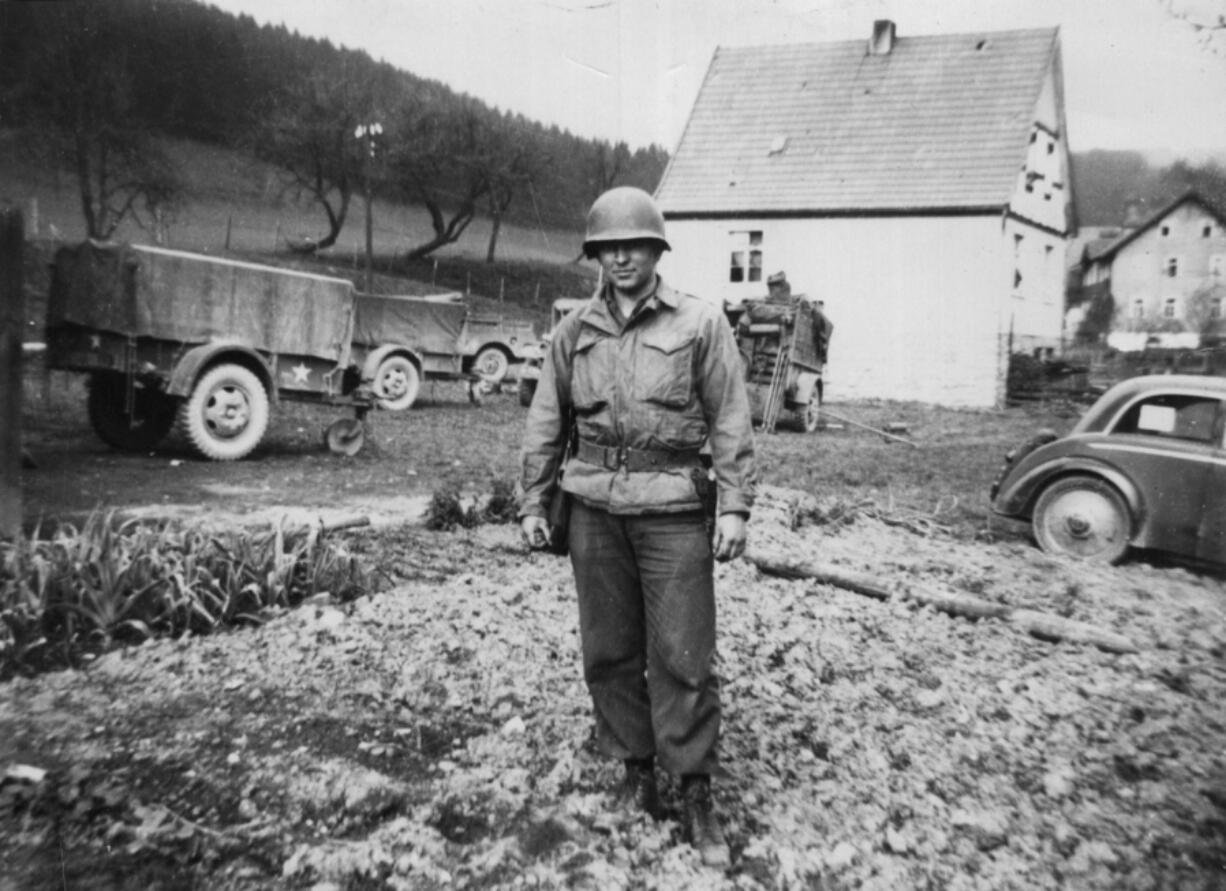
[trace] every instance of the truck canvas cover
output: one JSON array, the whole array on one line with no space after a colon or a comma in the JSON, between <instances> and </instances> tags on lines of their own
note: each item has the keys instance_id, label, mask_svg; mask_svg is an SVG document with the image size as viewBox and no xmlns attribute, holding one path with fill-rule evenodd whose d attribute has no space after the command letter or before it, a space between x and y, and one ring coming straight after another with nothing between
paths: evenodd
<instances>
[{"instance_id":1,"label":"truck canvas cover","mask_svg":"<svg viewBox=\"0 0 1226 891\"><path fill-rule=\"evenodd\" d=\"M468 306L458 300L395 296L376 296L360 294L356 300L354 343L370 348L391 344L403 345L423 353L453 355L457 354Z\"/></svg>"},{"instance_id":2,"label":"truck canvas cover","mask_svg":"<svg viewBox=\"0 0 1226 891\"><path fill-rule=\"evenodd\" d=\"M219 339L234 340L269 354L311 356L343 366L348 364L353 324L354 287L350 281L273 267L146 246L89 242L62 248L56 253L46 319L49 327L69 323L132 337L146 337L191 344Z\"/></svg>"}]
</instances>

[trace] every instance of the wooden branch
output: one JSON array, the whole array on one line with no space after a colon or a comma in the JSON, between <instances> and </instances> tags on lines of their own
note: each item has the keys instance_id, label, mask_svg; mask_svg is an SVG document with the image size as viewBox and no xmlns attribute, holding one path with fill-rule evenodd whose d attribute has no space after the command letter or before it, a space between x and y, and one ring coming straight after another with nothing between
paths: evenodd
<instances>
[{"instance_id":1,"label":"wooden branch","mask_svg":"<svg viewBox=\"0 0 1226 891\"><path fill-rule=\"evenodd\" d=\"M915 448L919 447L917 443L911 440L871 426L837 414L823 407L820 409L821 414L850 425L856 427L878 434L887 439L907 444Z\"/></svg>"},{"instance_id":2,"label":"wooden branch","mask_svg":"<svg viewBox=\"0 0 1226 891\"><path fill-rule=\"evenodd\" d=\"M1018 609L956 592L948 592L917 585L895 590L884 581L871 575L834 567L814 561L756 552L747 553L747 559L768 575L793 579L809 579L842 588L882 601L898 599L911 601L953 615L976 620L988 618L1000 619L1018 626L1036 638L1054 641L1068 641L1091 644L1105 651L1116 653L1137 653L1139 648L1126 637L1096 626L1033 610Z\"/></svg>"}]
</instances>

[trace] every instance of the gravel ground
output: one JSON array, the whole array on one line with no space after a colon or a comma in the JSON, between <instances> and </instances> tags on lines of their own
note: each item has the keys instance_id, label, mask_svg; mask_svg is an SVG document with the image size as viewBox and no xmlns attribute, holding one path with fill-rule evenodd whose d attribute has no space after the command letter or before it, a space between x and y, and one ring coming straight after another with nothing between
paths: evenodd
<instances>
[{"instance_id":1,"label":"gravel ground","mask_svg":"<svg viewBox=\"0 0 1226 891\"><path fill-rule=\"evenodd\" d=\"M1044 557L1022 543L972 543L871 512L837 512L792 492L769 489L750 529L753 556L798 555L842 571L870 573L897 594L885 602L828 584L767 576L748 559L719 567L720 663L724 699L723 772L715 786L735 857L728 874L706 871L679 834L675 785L664 786L669 816L659 822L615 810L608 792L619 772L591 749L589 710L579 671L574 600L567 561L522 551L512 526L433 534L412 523L363 533L353 546L379 549L402 567L397 588L347 605L318 600L253 629L210 637L162 641L108 654L85 670L17 680L0 688L0 891L41 887L270 889L431 888L1213 889L1226 886L1226 586L1221 577L1137 562L1120 567L1089 567ZM1137 652L1119 655L1082 643L1040 640L1010 621L958 619L905 598L916 589L950 591L1090 625L1126 638Z\"/></svg>"}]
</instances>

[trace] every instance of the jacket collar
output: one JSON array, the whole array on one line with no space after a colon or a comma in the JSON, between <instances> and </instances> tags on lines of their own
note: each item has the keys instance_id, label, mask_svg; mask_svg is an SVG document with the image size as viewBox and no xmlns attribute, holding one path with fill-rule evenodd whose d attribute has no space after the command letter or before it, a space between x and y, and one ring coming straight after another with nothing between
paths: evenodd
<instances>
[{"instance_id":1,"label":"jacket collar","mask_svg":"<svg viewBox=\"0 0 1226 891\"><path fill-rule=\"evenodd\" d=\"M607 282L594 292L590 301L579 310L581 322L592 326L606 333L617 334L620 330L616 321L610 313L607 302L610 286ZM657 285L655 293L647 300L652 309L664 308L675 310L679 303L679 295L657 275Z\"/></svg>"}]
</instances>

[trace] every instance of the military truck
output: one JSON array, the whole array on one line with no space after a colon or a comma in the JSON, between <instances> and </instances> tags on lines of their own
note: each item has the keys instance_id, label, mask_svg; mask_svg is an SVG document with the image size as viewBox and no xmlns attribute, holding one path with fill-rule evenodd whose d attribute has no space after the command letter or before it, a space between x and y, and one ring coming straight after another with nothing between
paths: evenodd
<instances>
[{"instance_id":1,"label":"military truck","mask_svg":"<svg viewBox=\"0 0 1226 891\"><path fill-rule=\"evenodd\" d=\"M472 385L480 383L499 384L506 376L512 364L522 362L531 354L538 335L531 323L488 314L476 313L457 291L431 295L357 295L353 341L353 360L369 369L379 408L403 411L414 403L422 380L466 380ZM471 385L469 391L475 399L480 391Z\"/></svg>"},{"instance_id":2,"label":"military truck","mask_svg":"<svg viewBox=\"0 0 1226 891\"><path fill-rule=\"evenodd\" d=\"M551 308L551 317L550 330L527 352L524 364L520 370L517 386L518 399L520 404L525 407L530 405L534 396L549 343L560 322L568 315L588 302L587 298L562 297L555 300Z\"/></svg>"},{"instance_id":3,"label":"military truck","mask_svg":"<svg viewBox=\"0 0 1226 891\"><path fill-rule=\"evenodd\" d=\"M246 457L259 443L267 430L271 407L281 399L354 407L355 415L330 425L324 439L332 450L354 455L365 436L364 414L377 403L369 382L375 368L355 365L351 356L356 291L351 281L210 256L139 245L87 242L59 249L53 261L46 322L48 368L88 373L87 415L97 435L112 447L133 451L151 450L178 423L194 450L211 460L228 461Z\"/></svg>"}]
</instances>

